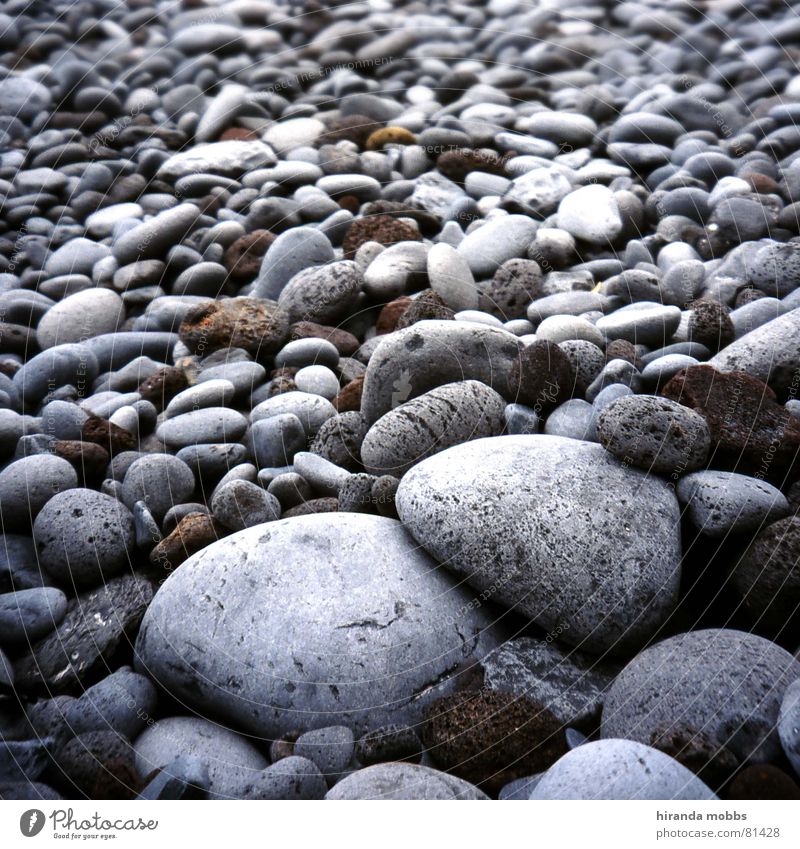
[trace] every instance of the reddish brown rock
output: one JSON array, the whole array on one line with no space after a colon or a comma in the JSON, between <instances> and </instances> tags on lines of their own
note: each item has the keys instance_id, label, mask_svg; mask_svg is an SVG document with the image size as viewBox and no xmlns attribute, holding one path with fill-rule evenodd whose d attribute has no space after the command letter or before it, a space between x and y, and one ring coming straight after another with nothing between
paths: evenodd
<instances>
[{"instance_id":1,"label":"reddish brown rock","mask_svg":"<svg viewBox=\"0 0 800 849\"><path fill-rule=\"evenodd\" d=\"M186 373L180 368L170 366L161 369L149 377L140 384L138 390L143 400L151 401L160 413L170 400L189 385Z\"/></svg>"},{"instance_id":2,"label":"reddish brown rock","mask_svg":"<svg viewBox=\"0 0 800 849\"><path fill-rule=\"evenodd\" d=\"M442 298L435 291L428 289L420 293L417 297L413 299L397 320L395 327L398 330L406 328L419 321L428 320L453 320L454 311L447 306Z\"/></svg>"},{"instance_id":3,"label":"reddish brown rock","mask_svg":"<svg viewBox=\"0 0 800 849\"><path fill-rule=\"evenodd\" d=\"M352 411L359 411L361 406L361 399L363 391L364 376L362 375L347 383L332 400L333 407L340 413Z\"/></svg>"},{"instance_id":4,"label":"reddish brown rock","mask_svg":"<svg viewBox=\"0 0 800 849\"><path fill-rule=\"evenodd\" d=\"M616 359L621 359L631 363L640 371L644 366L634 344L627 340L617 339L610 341L606 347L606 361L610 361Z\"/></svg>"},{"instance_id":5,"label":"reddish brown rock","mask_svg":"<svg viewBox=\"0 0 800 849\"><path fill-rule=\"evenodd\" d=\"M368 241L376 241L383 245L388 246L404 241L421 241L421 236L418 230L408 223L385 214L379 214L355 219L348 229L342 244L345 259L353 259L359 248Z\"/></svg>"},{"instance_id":6,"label":"reddish brown rock","mask_svg":"<svg viewBox=\"0 0 800 849\"><path fill-rule=\"evenodd\" d=\"M80 480L85 483L97 482L103 479L109 460L109 453L102 445L92 442L77 440L59 440L54 445L55 454L67 460L75 468Z\"/></svg>"},{"instance_id":7,"label":"reddish brown rock","mask_svg":"<svg viewBox=\"0 0 800 849\"><path fill-rule=\"evenodd\" d=\"M99 445L109 454L113 455L137 449L138 445L136 437L128 431L105 419L95 416L90 416L85 422L82 429L82 440Z\"/></svg>"},{"instance_id":8,"label":"reddish brown rock","mask_svg":"<svg viewBox=\"0 0 800 849\"><path fill-rule=\"evenodd\" d=\"M777 767L770 764L758 764L746 767L737 775L728 787L726 798L732 800L793 800L800 799L800 788L793 778Z\"/></svg>"},{"instance_id":9,"label":"reddish brown rock","mask_svg":"<svg viewBox=\"0 0 800 849\"><path fill-rule=\"evenodd\" d=\"M271 301L244 297L218 301L198 307L187 314L179 329L179 337L189 350L198 355L205 356L214 351L233 347L243 349L253 356L276 353L284 344L289 336L289 319L287 314Z\"/></svg>"},{"instance_id":10,"label":"reddish brown rock","mask_svg":"<svg viewBox=\"0 0 800 849\"><path fill-rule=\"evenodd\" d=\"M498 691L481 690L476 692L463 692L437 699L428 708L422 728L422 739L433 758L445 770L472 783L493 794L512 780L544 771L567 751L564 733L560 723L551 712L526 697Z\"/></svg>"},{"instance_id":11,"label":"reddish brown rock","mask_svg":"<svg viewBox=\"0 0 800 849\"><path fill-rule=\"evenodd\" d=\"M376 335L382 335L390 333L397 329L397 325L399 320L411 304L412 300L409 296L402 296L384 305L379 314L376 323Z\"/></svg>"},{"instance_id":12,"label":"reddish brown rock","mask_svg":"<svg viewBox=\"0 0 800 849\"><path fill-rule=\"evenodd\" d=\"M795 478L800 439L800 421L775 401L775 394L766 384L743 372L720 372L708 365L698 365L682 370L667 383L661 394L696 411L706 419L712 435L712 454L708 462L714 469L728 469L758 477L780 485Z\"/></svg>"},{"instance_id":13,"label":"reddish brown rock","mask_svg":"<svg viewBox=\"0 0 800 849\"><path fill-rule=\"evenodd\" d=\"M193 512L183 517L173 531L153 548L149 556L150 563L163 568L166 573L175 569L191 556L229 533L228 531L211 516L200 512Z\"/></svg>"},{"instance_id":14,"label":"reddish brown rock","mask_svg":"<svg viewBox=\"0 0 800 849\"><path fill-rule=\"evenodd\" d=\"M333 497L322 497L305 502L284 512L282 516L283 519L316 513L338 512L338 500Z\"/></svg>"},{"instance_id":15,"label":"reddish brown rock","mask_svg":"<svg viewBox=\"0 0 800 849\"><path fill-rule=\"evenodd\" d=\"M289 341L308 338L320 338L331 342L337 349L340 355L344 357L352 356L360 348L360 343L354 335L340 328L327 326L308 321L301 321L291 325L289 329Z\"/></svg>"},{"instance_id":16,"label":"reddish brown rock","mask_svg":"<svg viewBox=\"0 0 800 849\"><path fill-rule=\"evenodd\" d=\"M387 214L393 217L410 218L416 222L421 233L426 236L435 236L441 228L441 221L438 216L430 212L415 201L408 200L400 202L381 199L365 204L363 214L370 217L379 214Z\"/></svg>"},{"instance_id":17,"label":"reddish brown rock","mask_svg":"<svg viewBox=\"0 0 800 849\"><path fill-rule=\"evenodd\" d=\"M243 235L232 243L225 252L222 262L232 278L239 281L248 282L254 279L258 274L264 255L276 237L271 231L262 229Z\"/></svg>"}]
</instances>

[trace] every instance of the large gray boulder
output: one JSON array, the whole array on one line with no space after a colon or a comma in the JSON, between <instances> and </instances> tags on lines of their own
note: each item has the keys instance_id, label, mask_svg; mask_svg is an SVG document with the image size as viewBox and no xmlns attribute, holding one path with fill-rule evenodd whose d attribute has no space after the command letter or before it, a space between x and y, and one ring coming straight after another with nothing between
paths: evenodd
<instances>
[{"instance_id":1,"label":"large gray boulder","mask_svg":"<svg viewBox=\"0 0 800 849\"><path fill-rule=\"evenodd\" d=\"M571 644L595 652L630 649L652 636L673 612L678 596L680 573L679 509L673 490L662 480L623 465L598 445L556 436L516 435L476 440L451 448L416 465L402 480L395 499L399 516L414 538L434 557L487 596L514 609Z\"/></svg>"},{"instance_id":2,"label":"large gray boulder","mask_svg":"<svg viewBox=\"0 0 800 849\"><path fill-rule=\"evenodd\" d=\"M601 733L603 738L626 738L650 745L655 736L676 723L686 729L700 731L717 747L724 746L742 761L767 762L780 758L781 746L776 728L782 699L789 684L800 676L800 662L775 643L753 634L729 629L708 629L674 636L648 648L633 659L618 676L608 693L603 710Z\"/></svg>"},{"instance_id":3,"label":"large gray boulder","mask_svg":"<svg viewBox=\"0 0 800 849\"><path fill-rule=\"evenodd\" d=\"M143 621L136 648L137 666L196 711L213 713L251 731L273 738L299 727L305 729L344 724L358 733L389 723L416 723L429 700L449 689L446 678L464 661L481 658L496 645L489 612L420 549L397 521L364 514L330 513L304 516L253 527L215 543L188 560L160 588Z\"/></svg>"}]
</instances>

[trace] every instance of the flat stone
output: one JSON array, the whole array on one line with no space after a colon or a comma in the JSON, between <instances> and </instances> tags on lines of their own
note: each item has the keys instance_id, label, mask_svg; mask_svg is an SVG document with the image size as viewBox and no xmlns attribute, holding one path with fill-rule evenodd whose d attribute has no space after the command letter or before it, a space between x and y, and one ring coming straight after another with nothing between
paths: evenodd
<instances>
[{"instance_id":1,"label":"flat stone","mask_svg":"<svg viewBox=\"0 0 800 849\"><path fill-rule=\"evenodd\" d=\"M568 232L576 238L594 244L605 244L617 238L623 229L623 222L615 195L608 187L597 184L582 187L565 196L559 203L555 226Z\"/></svg>"},{"instance_id":2,"label":"flat stone","mask_svg":"<svg viewBox=\"0 0 800 849\"><path fill-rule=\"evenodd\" d=\"M199 144L187 150L174 154L161 165L157 173L158 179L175 181L186 176L205 173L218 174L235 178L254 170L276 164L277 160L271 146L260 141L227 140L206 144Z\"/></svg>"},{"instance_id":3,"label":"flat stone","mask_svg":"<svg viewBox=\"0 0 800 849\"><path fill-rule=\"evenodd\" d=\"M0 641L5 645L19 643L30 643L44 636L54 629L65 616L67 608L67 599L63 592L53 587L38 587L0 594Z\"/></svg>"},{"instance_id":4,"label":"flat stone","mask_svg":"<svg viewBox=\"0 0 800 849\"><path fill-rule=\"evenodd\" d=\"M600 662L594 657L568 648L556 642L552 634L546 641L522 636L507 642L489 654L483 662L484 686L526 697L549 710L563 726L572 726L591 729L599 719L606 692L620 669L607 661Z\"/></svg>"},{"instance_id":5,"label":"flat stone","mask_svg":"<svg viewBox=\"0 0 800 849\"><path fill-rule=\"evenodd\" d=\"M456 311L474 309L478 308L478 290L468 262L454 247L442 242L433 246L427 254L427 274L431 289L439 295L448 307Z\"/></svg>"},{"instance_id":6,"label":"flat stone","mask_svg":"<svg viewBox=\"0 0 800 849\"><path fill-rule=\"evenodd\" d=\"M278 299L278 305L289 317L289 322L310 321L326 324L335 324L348 316L359 295L364 279L355 262L347 260L302 270L293 276L282 290Z\"/></svg>"},{"instance_id":7,"label":"flat stone","mask_svg":"<svg viewBox=\"0 0 800 849\"><path fill-rule=\"evenodd\" d=\"M682 313L678 307L642 301L617 310L599 319L595 326L608 340L623 339L638 344L642 344L652 348L666 346L678 328Z\"/></svg>"},{"instance_id":8,"label":"flat stone","mask_svg":"<svg viewBox=\"0 0 800 849\"><path fill-rule=\"evenodd\" d=\"M755 328L723 349L707 363L722 372L743 371L767 384L780 393L796 387L796 376L800 367L800 310L795 309Z\"/></svg>"}]
</instances>

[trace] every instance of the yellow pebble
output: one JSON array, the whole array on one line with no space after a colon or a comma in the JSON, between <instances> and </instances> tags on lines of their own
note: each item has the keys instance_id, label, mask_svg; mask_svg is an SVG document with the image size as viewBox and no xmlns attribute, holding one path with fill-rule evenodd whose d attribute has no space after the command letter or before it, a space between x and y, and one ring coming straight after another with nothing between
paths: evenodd
<instances>
[{"instance_id":1,"label":"yellow pebble","mask_svg":"<svg viewBox=\"0 0 800 849\"><path fill-rule=\"evenodd\" d=\"M371 133L367 140L365 145L367 150L377 150L382 148L388 144L394 144L407 145L416 143L416 136L408 130L404 128L395 126L389 126L375 131Z\"/></svg>"}]
</instances>

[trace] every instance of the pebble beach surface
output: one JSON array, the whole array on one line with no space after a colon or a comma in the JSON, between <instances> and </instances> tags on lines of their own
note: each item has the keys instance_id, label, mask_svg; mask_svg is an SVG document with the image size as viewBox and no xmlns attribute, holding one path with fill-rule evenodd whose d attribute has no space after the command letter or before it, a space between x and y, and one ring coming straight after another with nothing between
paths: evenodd
<instances>
[{"instance_id":1,"label":"pebble beach surface","mask_svg":"<svg viewBox=\"0 0 800 849\"><path fill-rule=\"evenodd\" d=\"M0 799L800 799L800 101L800 4L773 1L435 0L148 2L6 0L0 10Z\"/></svg>"}]
</instances>

